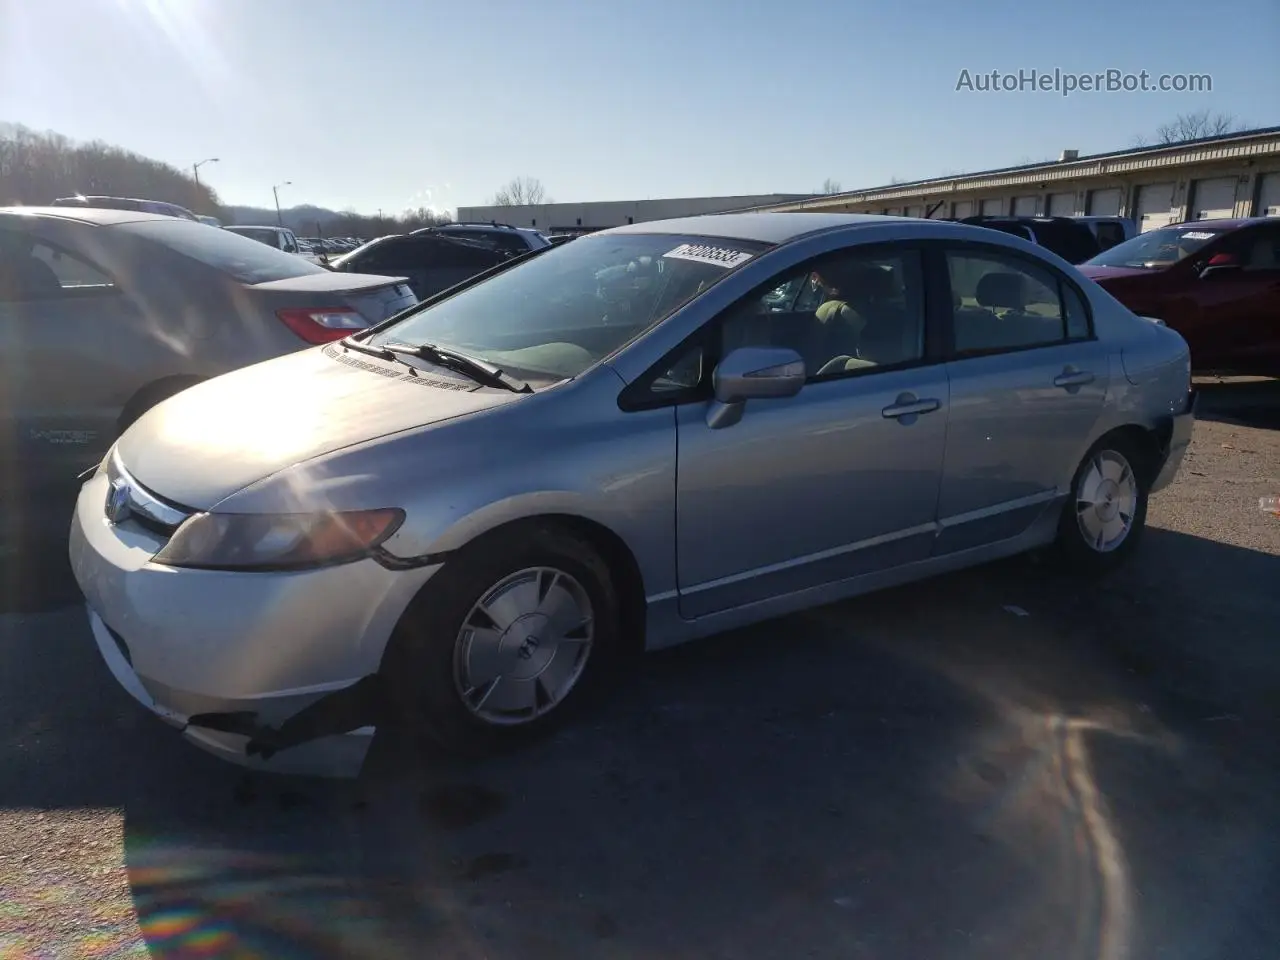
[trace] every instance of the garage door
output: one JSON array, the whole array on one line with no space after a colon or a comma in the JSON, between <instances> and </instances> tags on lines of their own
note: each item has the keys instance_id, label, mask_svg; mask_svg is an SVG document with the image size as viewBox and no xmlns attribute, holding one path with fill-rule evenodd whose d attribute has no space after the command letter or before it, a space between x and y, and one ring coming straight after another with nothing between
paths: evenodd
<instances>
[{"instance_id":1,"label":"garage door","mask_svg":"<svg viewBox=\"0 0 1280 960\"><path fill-rule=\"evenodd\" d=\"M1118 216L1120 212L1122 195L1121 189L1116 188L1110 188L1091 191L1089 195L1087 209L1089 216Z\"/></svg>"},{"instance_id":2,"label":"garage door","mask_svg":"<svg viewBox=\"0 0 1280 960\"><path fill-rule=\"evenodd\" d=\"M1000 216L1004 214L1005 210L1004 201L1000 199L987 199L981 201L980 210L981 215L986 216Z\"/></svg>"},{"instance_id":3,"label":"garage door","mask_svg":"<svg viewBox=\"0 0 1280 960\"><path fill-rule=\"evenodd\" d=\"M1141 233L1168 225L1174 219L1171 211L1174 188L1174 183L1161 183L1141 186L1138 191L1136 208L1138 228Z\"/></svg>"},{"instance_id":4,"label":"garage door","mask_svg":"<svg viewBox=\"0 0 1280 960\"><path fill-rule=\"evenodd\" d=\"M909 205L906 209L906 216L911 217L923 217L924 213L924 207L921 205Z\"/></svg>"},{"instance_id":5,"label":"garage door","mask_svg":"<svg viewBox=\"0 0 1280 960\"><path fill-rule=\"evenodd\" d=\"M1192 203L1188 219L1197 220L1229 218L1233 216L1237 181L1235 177L1196 180L1193 185Z\"/></svg>"},{"instance_id":6,"label":"garage door","mask_svg":"<svg viewBox=\"0 0 1280 960\"><path fill-rule=\"evenodd\" d=\"M1036 216L1037 197L1033 196L1029 197L1015 197L1013 204L1013 214L1016 216Z\"/></svg>"},{"instance_id":7,"label":"garage door","mask_svg":"<svg viewBox=\"0 0 1280 960\"><path fill-rule=\"evenodd\" d=\"M1069 217L1075 215L1075 193L1057 193L1049 195L1047 209L1048 215L1054 217Z\"/></svg>"},{"instance_id":8,"label":"garage door","mask_svg":"<svg viewBox=\"0 0 1280 960\"><path fill-rule=\"evenodd\" d=\"M952 218L961 219L969 217L973 215L973 201L958 201L953 204L952 211Z\"/></svg>"},{"instance_id":9,"label":"garage door","mask_svg":"<svg viewBox=\"0 0 1280 960\"><path fill-rule=\"evenodd\" d=\"M1260 176L1258 191L1258 201L1255 207L1255 216L1280 217L1280 173L1272 173Z\"/></svg>"}]
</instances>

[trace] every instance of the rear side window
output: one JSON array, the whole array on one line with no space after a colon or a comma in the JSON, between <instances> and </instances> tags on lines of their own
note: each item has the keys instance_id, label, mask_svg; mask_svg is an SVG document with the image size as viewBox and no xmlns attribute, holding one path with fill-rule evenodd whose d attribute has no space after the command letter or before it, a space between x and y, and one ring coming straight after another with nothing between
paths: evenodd
<instances>
[{"instance_id":1,"label":"rear side window","mask_svg":"<svg viewBox=\"0 0 1280 960\"><path fill-rule=\"evenodd\" d=\"M122 224L114 228L166 247L183 257L200 262L243 283L253 284L328 272L325 268L294 255L228 230L212 230L198 222L174 219Z\"/></svg>"},{"instance_id":2,"label":"rear side window","mask_svg":"<svg viewBox=\"0 0 1280 960\"><path fill-rule=\"evenodd\" d=\"M0 230L0 302L8 302L90 296L115 291L114 281L107 274L81 257L20 232Z\"/></svg>"},{"instance_id":3,"label":"rear side window","mask_svg":"<svg viewBox=\"0 0 1280 960\"><path fill-rule=\"evenodd\" d=\"M952 251L947 254L948 272L952 295L954 351L961 355L985 354L1052 345L1090 337L1087 308L1079 295L1053 272L1022 258L991 252Z\"/></svg>"}]
</instances>

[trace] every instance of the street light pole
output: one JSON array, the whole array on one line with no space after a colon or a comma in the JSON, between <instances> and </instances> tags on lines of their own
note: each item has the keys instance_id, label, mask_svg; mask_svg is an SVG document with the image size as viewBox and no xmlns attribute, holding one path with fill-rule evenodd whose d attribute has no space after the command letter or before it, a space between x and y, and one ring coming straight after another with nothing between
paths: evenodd
<instances>
[{"instance_id":1,"label":"street light pole","mask_svg":"<svg viewBox=\"0 0 1280 960\"><path fill-rule=\"evenodd\" d=\"M199 170L200 166L210 162L219 162L219 158L210 158L194 163L192 168L196 185L200 187Z\"/></svg>"},{"instance_id":2,"label":"street light pole","mask_svg":"<svg viewBox=\"0 0 1280 960\"><path fill-rule=\"evenodd\" d=\"M277 214L278 226L283 227L283 223L279 200L278 193L278 189L283 186L287 186L291 185L291 181L285 181L284 183L272 186Z\"/></svg>"}]
</instances>

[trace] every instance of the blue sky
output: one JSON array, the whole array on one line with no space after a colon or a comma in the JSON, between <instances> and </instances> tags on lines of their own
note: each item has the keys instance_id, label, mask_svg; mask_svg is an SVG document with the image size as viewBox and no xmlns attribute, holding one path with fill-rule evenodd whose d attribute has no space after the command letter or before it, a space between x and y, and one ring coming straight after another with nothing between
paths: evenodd
<instances>
[{"instance_id":1,"label":"blue sky","mask_svg":"<svg viewBox=\"0 0 1280 960\"><path fill-rule=\"evenodd\" d=\"M539 177L551 198L564 201L814 191L829 177L852 188L1055 157L1064 147L1091 153L1121 147L1179 113L1203 109L1232 114L1256 126L1280 124L1280 70L1273 55L1280 27L1278 0L1236 0L1226 8L1185 0L970 1L714 0L0 0L0 119L83 139L101 139L180 166L217 155L200 173L227 202L269 206L272 185L290 179L281 202L391 211L424 204L444 210L483 202L514 175ZM960 72L1034 70L1208 73L1212 93L957 93Z\"/></svg>"}]
</instances>

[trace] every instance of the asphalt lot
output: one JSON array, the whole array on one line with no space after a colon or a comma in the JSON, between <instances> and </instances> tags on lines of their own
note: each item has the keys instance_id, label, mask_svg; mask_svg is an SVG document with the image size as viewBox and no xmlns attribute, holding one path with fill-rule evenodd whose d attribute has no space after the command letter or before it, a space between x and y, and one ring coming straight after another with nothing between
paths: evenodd
<instances>
[{"instance_id":1,"label":"asphalt lot","mask_svg":"<svg viewBox=\"0 0 1280 960\"><path fill-rule=\"evenodd\" d=\"M1089 960L1275 958L1280 938L1280 520L1260 512L1258 497L1280 494L1280 384L1211 384L1180 481L1152 501L1147 539L1133 564L1102 585L1073 582L1023 558L795 616L658 655L608 709L532 751L483 765L412 768L400 744L379 742L362 783L246 778L188 745L129 701L98 661L62 557L66 510L49 496L0 547L0 957L542 958L1055 958Z\"/></svg>"}]
</instances>

